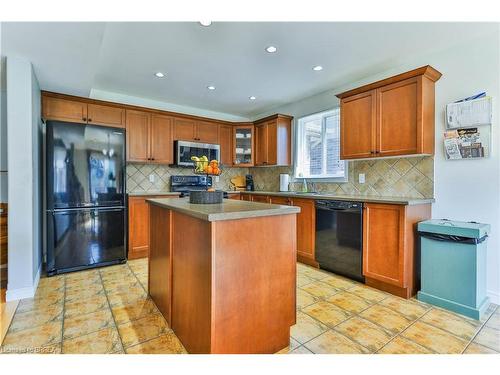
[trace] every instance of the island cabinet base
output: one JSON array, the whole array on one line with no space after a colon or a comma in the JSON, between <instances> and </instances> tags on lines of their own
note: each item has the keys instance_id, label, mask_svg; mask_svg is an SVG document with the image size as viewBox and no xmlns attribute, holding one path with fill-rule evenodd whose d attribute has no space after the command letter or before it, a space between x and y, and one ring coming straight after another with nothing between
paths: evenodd
<instances>
[{"instance_id":1,"label":"island cabinet base","mask_svg":"<svg viewBox=\"0 0 500 375\"><path fill-rule=\"evenodd\" d=\"M151 205L151 223L150 292L151 296L189 353L274 353L289 345L290 327L296 323L296 214L256 217L233 220L207 221L173 210Z\"/></svg>"}]
</instances>

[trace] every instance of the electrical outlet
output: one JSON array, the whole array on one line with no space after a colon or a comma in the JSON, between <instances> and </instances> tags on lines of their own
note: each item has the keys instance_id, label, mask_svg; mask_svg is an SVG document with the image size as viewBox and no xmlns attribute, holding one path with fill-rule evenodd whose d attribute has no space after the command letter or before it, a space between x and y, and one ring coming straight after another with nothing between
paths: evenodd
<instances>
[{"instance_id":1,"label":"electrical outlet","mask_svg":"<svg viewBox=\"0 0 500 375\"><path fill-rule=\"evenodd\" d=\"M220 176L215 176L215 182L219 182L220 178Z\"/></svg>"},{"instance_id":2,"label":"electrical outlet","mask_svg":"<svg viewBox=\"0 0 500 375\"><path fill-rule=\"evenodd\" d=\"M149 177L149 181L152 183L154 183L155 179L155 175L154 174L150 174Z\"/></svg>"},{"instance_id":3,"label":"electrical outlet","mask_svg":"<svg viewBox=\"0 0 500 375\"><path fill-rule=\"evenodd\" d=\"M358 177L358 180L360 184L364 184L365 182L365 175L364 173L360 173Z\"/></svg>"}]
</instances>

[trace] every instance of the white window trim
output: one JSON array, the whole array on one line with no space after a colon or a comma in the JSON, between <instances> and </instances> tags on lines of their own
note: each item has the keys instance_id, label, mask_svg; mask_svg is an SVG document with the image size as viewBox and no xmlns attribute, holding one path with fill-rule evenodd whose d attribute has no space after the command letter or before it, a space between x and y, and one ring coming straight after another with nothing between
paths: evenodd
<instances>
[{"instance_id":1,"label":"white window trim","mask_svg":"<svg viewBox=\"0 0 500 375\"><path fill-rule=\"evenodd\" d=\"M310 116L323 114L339 108L338 106L333 108L313 113L307 115L303 115L299 118L294 118L293 121L293 162L293 176L291 176L291 182L301 182L305 180L308 182L315 182L346 183L348 182L349 168L349 163L346 161L344 161L344 177L298 177L296 170L298 163L298 127L299 119Z\"/></svg>"}]
</instances>

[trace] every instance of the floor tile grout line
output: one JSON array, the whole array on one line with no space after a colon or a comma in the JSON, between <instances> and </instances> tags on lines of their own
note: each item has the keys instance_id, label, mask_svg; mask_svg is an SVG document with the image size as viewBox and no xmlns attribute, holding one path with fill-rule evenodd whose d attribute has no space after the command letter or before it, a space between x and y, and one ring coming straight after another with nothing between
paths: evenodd
<instances>
[{"instance_id":1,"label":"floor tile grout line","mask_svg":"<svg viewBox=\"0 0 500 375\"><path fill-rule=\"evenodd\" d=\"M123 343L123 341L114 316L111 305L109 301L108 295L105 287L104 286L104 282L103 282L101 270L98 270L99 277L105 294L108 305L109 313L110 313L114 323L116 331L117 331L121 346L124 353L126 354L125 347ZM128 268L128 263L127 266Z\"/></svg>"},{"instance_id":2,"label":"floor tile grout line","mask_svg":"<svg viewBox=\"0 0 500 375\"><path fill-rule=\"evenodd\" d=\"M476 338L486 325L487 323L493 316L498 309L499 308L497 304L497 306L493 311L487 319L483 322L479 328L472 337L466 346L461 353L462 354L466 353L465 352L468 348L474 341L475 337ZM490 349L493 349L485 345L479 344Z\"/></svg>"}]
</instances>

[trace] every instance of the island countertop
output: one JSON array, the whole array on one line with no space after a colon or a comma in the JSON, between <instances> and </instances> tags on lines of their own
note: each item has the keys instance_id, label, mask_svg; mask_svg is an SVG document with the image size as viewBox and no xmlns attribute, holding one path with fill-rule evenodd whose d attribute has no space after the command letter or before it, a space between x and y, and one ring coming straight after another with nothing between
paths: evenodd
<instances>
[{"instance_id":1,"label":"island countertop","mask_svg":"<svg viewBox=\"0 0 500 375\"><path fill-rule=\"evenodd\" d=\"M270 216L294 214L301 212L299 207L283 205L279 205L245 201L224 199L222 204L193 204L189 203L189 198L157 198L155 199L147 199L147 202L168 209L186 214L207 221L217 221L241 219Z\"/></svg>"}]
</instances>

